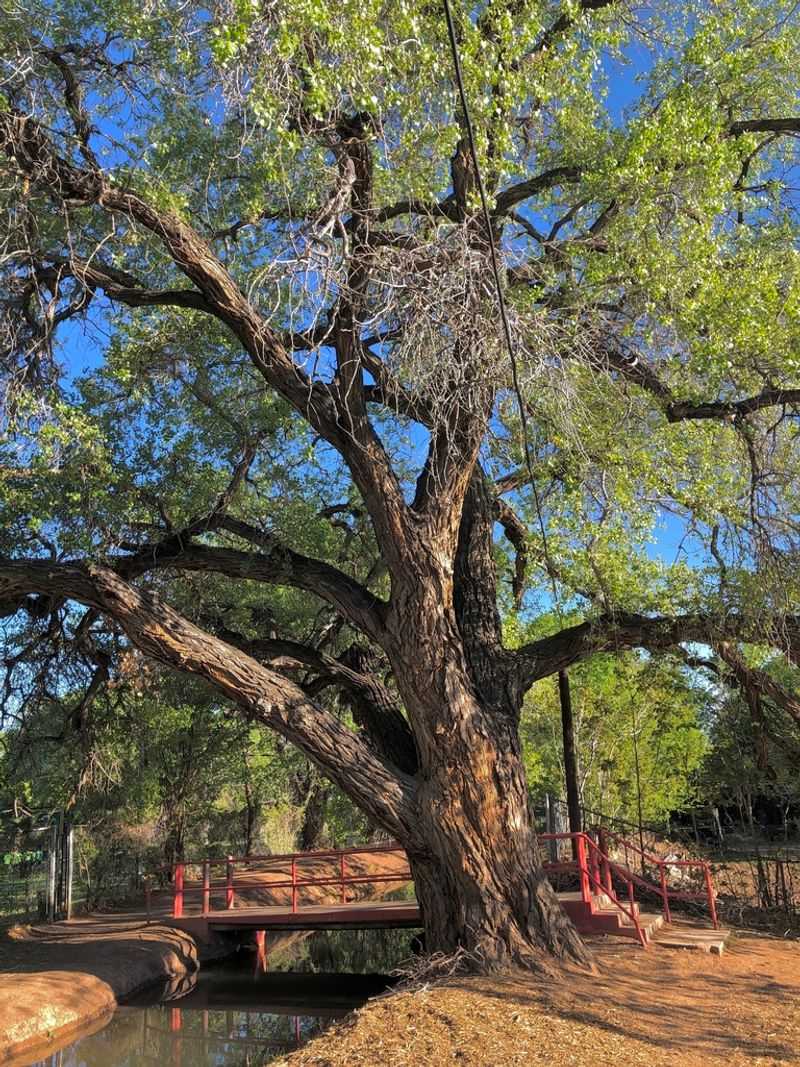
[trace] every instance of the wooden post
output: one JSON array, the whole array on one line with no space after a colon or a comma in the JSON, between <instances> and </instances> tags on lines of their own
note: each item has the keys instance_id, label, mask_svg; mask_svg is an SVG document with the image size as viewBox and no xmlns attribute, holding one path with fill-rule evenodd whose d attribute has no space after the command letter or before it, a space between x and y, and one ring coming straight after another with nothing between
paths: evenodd
<instances>
[{"instance_id":1,"label":"wooden post","mask_svg":"<svg viewBox=\"0 0 800 1067\"><path fill-rule=\"evenodd\" d=\"M184 883L184 863L177 863L174 869L174 890L173 917L177 918L182 917L183 913Z\"/></svg>"},{"instance_id":2,"label":"wooden post","mask_svg":"<svg viewBox=\"0 0 800 1067\"><path fill-rule=\"evenodd\" d=\"M552 796L548 792L545 796L546 814L546 832L551 835L557 833L554 805ZM552 837L548 842L548 846L550 862L554 863L558 863L559 855L558 841Z\"/></svg>"},{"instance_id":3,"label":"wooden post","mask_svg":"<svg viewBox=\"0 0 800 1067\"><path fill-rule=\"evenodd\" d=\"M600 851L602 855L601 863L602 867L602 882L607 892L611 893L613 889L612 874L609 860L608 843L605 828L601 826L598 829L598 843Z\"/></svg>"},{"instance_id":4,"label":"wooden post","mask_svg":"<svg viewBox=\"0 0 800 1067\"><path fill-rule=\"evenodd\" d=\"M233 862L233 857L229 855L226 858L226 909L230 910L234 907Z\"/></svg>"},{"instance_id":5,"label":"wooden post","mask_svg":"<svg viewBox=\"0 0 800 1067\"><path fill-rule=\"evenodd\" d=\"M203 877L202 900L202 915L207 916L210 910L210 863L208 859L204 859L202 867Z\"/></svg>"},{"instance_id":6,"label":"wooden post","mask_svg":"<svg viewBox=\"0 0 800 1067\"><path fill-rule=\"evenodd\" d=\"M152 893L149 878L145 877L144 888L146 912L146 921L149 926L151 921L152 905L151 897Z\"/></svg>"},{"instance_id":7,"label":"wooden post","mask_svg":"<svg viewBox=\"0 0 800 1067\"><path fill-rule=\"evenodd\" d=\"M292 887L291 891L292 897L292 913L297 912L297 887L296 883L297 875L297 867L296 860L293 856L291 863L291 873Z\"/></svg>"},{"instance_id":8,"label":"wooden post","mask_svg":"<svg viewBox=\"0 0 800 1067\"><path fill-rule=\"evenodd\" d=\"M341 889L340 900L341 904L346 904L345 868L345 856L343 852L340 858L340 867Z\"/></svg>"},{"instance_id":9,"label":"wooden post","mask_svg":"<svg viewBox=\"0 0 800 1067\"><path fill-rule=\"evenodd\" d=\"M711 876L710 868L707 862L704 866L704 877L712 923L715 930L719 927L718 918L716 909L715 896Z\"/></svg>"},{"instance_id":10,"label":"wooden post","mask_svg":"<svg viewBox=\"0 0 800 1067\"><path fill-rule=\"evenodd\" d=\"M558 672L558 682L561 713L566 792L570 834L577 834L583 830L579 788L577 754L575 742L574 724L568 675L564 669ZM577 859L576 840L573 837L573 856Z\"/></svg>"},{"instance_id":11,"label":"wooden post","mask_svg":"<svg viewBox=\"0 0 800 1067\"><path fill-rule=\"evenodd\" d=\"M589 867L592 875L591 884L591 889L592 893L598 892L600 883L600 867L598 851L596 843L591 836L587 836L586 845L588 850L589 862Z\"/></svg>"}]
</instances>

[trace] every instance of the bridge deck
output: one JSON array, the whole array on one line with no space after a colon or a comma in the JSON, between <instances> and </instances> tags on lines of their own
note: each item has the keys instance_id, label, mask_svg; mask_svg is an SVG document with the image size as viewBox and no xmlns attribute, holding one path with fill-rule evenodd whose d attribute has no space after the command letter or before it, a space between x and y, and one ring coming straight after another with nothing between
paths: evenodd
<instances>
[{"instance_id":1,"label":"bridge deck","mask_svg":"<svg viewBox=\"0 0 800 1067\"><path fill-rule=\"evenodd\" d=\"M166 919L170 924L194 933L203 933L208 930L220 931L249 930L295 931L353 929L421 928L420 908L416 902L396 901L365 901L342 904L305 905L294 912L287 906L261 906L209 911L207 915L193 915Z\"/></svg>"}]
</instances>

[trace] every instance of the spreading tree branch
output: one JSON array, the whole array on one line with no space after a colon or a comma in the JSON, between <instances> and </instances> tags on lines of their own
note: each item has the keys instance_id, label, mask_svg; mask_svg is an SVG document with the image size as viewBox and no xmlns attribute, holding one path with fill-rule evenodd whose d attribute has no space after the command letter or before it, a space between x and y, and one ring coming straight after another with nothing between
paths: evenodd
<instances>
[{"instance_id":1,"label":"spreading tree branch","mask_svg":"<svg viewBox=\"0 0 800 1067\"><path fill-rule=\"evenodd\" d=\"M98 611L121 627L133 645L147 656L178 671L204 679L217 692L240 707L248 717L271 728L291 742L366 811L395 832L406 835L413 816L413 779L382 759L326 709L310 700L299 686L224 641L200 629L154 595L136 589L110 569L94 565L0 558L0 600L23 599L32 594L75 601Z\"/></svg>"},{"instance_id":2,"label":"spreading tree branch","mask_svg":"<svg viewBox=\"0 0 800 1067\"><path fill-rule=\"evenodd\" d=\"M119 213L149 231L161 242L177 268L193 283L203 300L238 339L267 384L288 401L345 460L369 510L388 565L401 570L410 553L409 536L412 526L403 492L386 453L364 415L360 435L353 435L350 412L337 401L337 390L311 380L292 357L280 338L252 305L208 244L182 219L171 212L157 209L136 192L111 182L101 170L76 166L58 154L39 122L7 108L0 111L0 150L12 160L21 174L41 188L62 207L97 205L109 213Z\"/></svg>"},{"instance_id":3,"label":"spreading tree branch","mask_svg":"<svg viewBox=\"0 0 800 1067\"><path fill-rule=\"evenodd\" d=\"M597 653L625 651L640 648L656 651L676 648L685 642L715 645L726 638L755 641L772 640L776 644L797 642L800 631L800 618L792 616L774 620L768 625L740 615L731 614L719 617L697 613L674 616L647 616L626 611L593 618L522 646L515 654L514 674L524 690L539 680Z\"/></svg>"},{"instance_id":4,"label":"spreading tree branch","mask_svg":"<svg viewBox=\"0 0 800 1067\"><path fill-rule=\"evenodd\" d=\"M359 583L328 563L294 552L270 534L223 513L197 521L203 530L223 530L258 546L262 551L254 552L197 544L183 531L150 545L145 545L129 556L112 558L109 563L119 575L129 580L154 569L218 573L236 579L290 586L310 592L328 602L355 627L380 644L385 640L384 621L386 604Z\"/></svg>"}]
</instances>

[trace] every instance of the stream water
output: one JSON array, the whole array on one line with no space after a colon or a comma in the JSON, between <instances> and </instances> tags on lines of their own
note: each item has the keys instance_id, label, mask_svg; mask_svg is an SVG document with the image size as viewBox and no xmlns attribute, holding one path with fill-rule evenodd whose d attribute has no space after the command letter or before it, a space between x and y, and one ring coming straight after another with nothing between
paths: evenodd
<instances>
[{"instance_id":1,"label":"stream water","mask_svg":"<svg viewBox=\"0 0 800 1067\"><path fill-rule=\"evenodd\" d=\"M111 1018L96 1023L63 1047L31 1062L31 1067L135 1067L152 1064L169 1067L259 1067L293 1050L341 1017L393 984L386 972L408 953L408 935L401 932L354 932L350 934L315 935L289 947L271 966L283 968L257 974L252 953L243 951L221 964L204 968L200 972L150 989L118 1008Z\"/></svg>"}]
</instances>

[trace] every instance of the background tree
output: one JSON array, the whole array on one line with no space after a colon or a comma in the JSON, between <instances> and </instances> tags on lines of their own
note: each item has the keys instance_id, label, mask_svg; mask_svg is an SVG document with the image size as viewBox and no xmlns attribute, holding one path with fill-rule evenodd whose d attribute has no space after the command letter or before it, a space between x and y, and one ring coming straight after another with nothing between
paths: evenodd
<instances>
[{"instance_id":1,"label":"background tree","mask_svg":"<svg viewBox=\"0 0 800 1067\"><path fill-rule=\"evenodd\" d=\"M454 14L474 135L472 168L488 188L488 224L468 179L451 192L451 158L470 131L456 94L440 9L416 2L199 3L72 0L11 9L3 25L2 156L5 414L0 599L8 623L9 713L17 717L66 656L88 677L87 708L127 648L206 682L216 694L293 744L408 851L431 950L465 950L474 965L535 964L549 953L585 958L542 873L530 820L518 725L524 694L535 681L595 653L697 642L758 642L796 653L798 282L793 184L798 19L780 3L660 4L639 16L624 2L496 2ZM547 596L573 598L584 619L514 649L503 643L493 540L497 520L517 552L511 595L525 607L527 555ZM687 548L672 567L653 559L647 541L667 515ZM58 367L89 336L98 365L79 382ZM355 730L318 695L332 688L351 706ZM505 308L512 348L498 329Z\"/></svg>"},{"instance_id":2,"label":"background tree","mask_svg":"<svg viewBox=\"0 0 800 1067\"><path fill-rule=\"evenodd\" d=\"M690 682L678 662L662 657L645 661L635 653L596 656L572 668L570 675L582 806L594 812L636 823L641 815L646 823L663 824L670 815L693 805L696 799L697 774L708 744L702 728L709 719L710 691ZM552 679L538 681L525 697L520 726L528 780L533 794L563 795L564 773L558 693Z\"/></svg>"}]
</instances>

